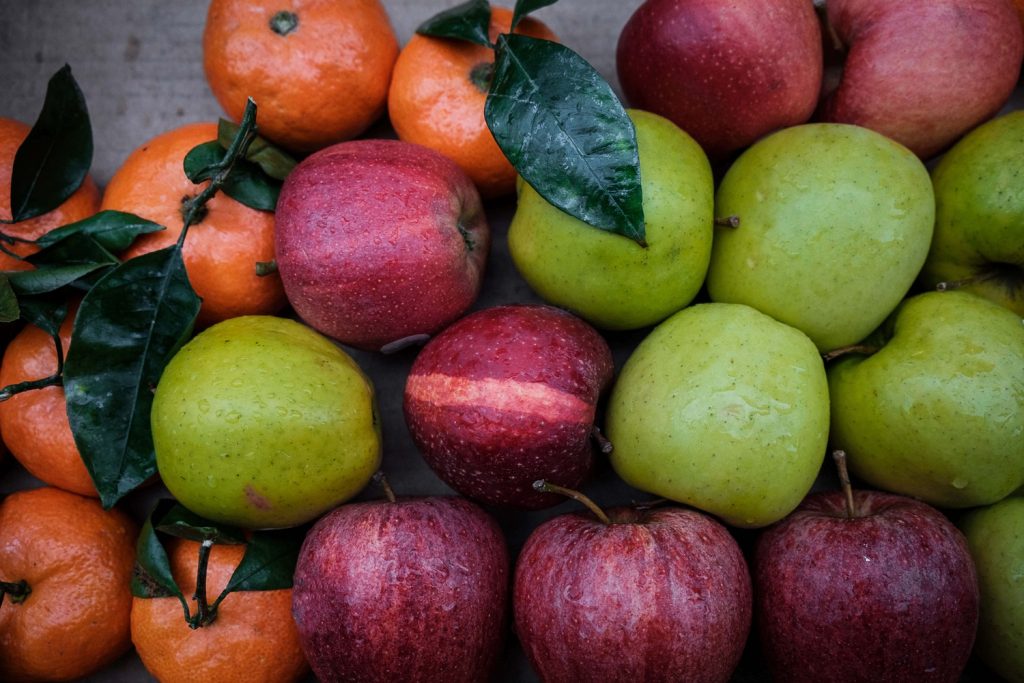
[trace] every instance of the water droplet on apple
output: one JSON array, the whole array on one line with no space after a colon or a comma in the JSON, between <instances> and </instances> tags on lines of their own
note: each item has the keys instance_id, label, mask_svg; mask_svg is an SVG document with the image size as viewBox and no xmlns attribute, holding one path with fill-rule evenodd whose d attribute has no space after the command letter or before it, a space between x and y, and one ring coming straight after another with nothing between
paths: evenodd
<instances>
[{"instance_id":1,"label":"water droplet on apple","mask_svg":"<svg viewBox=\"0 0 1024 683\"><path fill-rule=\"evenodd\" d=\"M241 418L241 414L236 411L230 411L225 417L226 421L233 424L238 422Z\"/></svg>"},{"instance_id":2,"label":"water droplet on apple","mask_svg":"<svg viewBox=\"0 0 1024 683\"><path fill-rule=\"evenodd\" d=\"M201 399L197 405L200 411L205 414L210 410L210 406L209 402L205 399Z\"/></svg>"},{"instance_id":3,"label":"water droplet on apple","mask_svg":"<svg viewBox=\"0 0 1024 683\"><path fill-rule=\"evenodd\" d=\"M582 590L578 586L570 585L565 588L563 592L563 596L567 601L574 602L579 602L583 596Z\"/></svg>"},{"instance_id":4,"label":"water droplet on apple","mask_svg":"<svg viewBox=\"0 0 1024 683\"><path fill-rule=\"evenodd\" d=\"M961 477L957 477L950 483L953 487L959 490L965 489L967 487L969 482L965 479Z\"/></svg>"}]
</instances>

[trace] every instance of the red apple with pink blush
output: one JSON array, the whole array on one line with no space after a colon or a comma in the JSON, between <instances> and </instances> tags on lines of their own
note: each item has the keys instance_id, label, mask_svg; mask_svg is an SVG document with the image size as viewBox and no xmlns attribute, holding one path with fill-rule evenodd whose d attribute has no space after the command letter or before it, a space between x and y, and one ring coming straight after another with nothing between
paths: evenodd
<instances>
[{"instance_id":1,"label":"red apple with pink blush","mask_svg":"<svg viewBox=\"0 0 1024 683\"><path fill-rule=\"evenodd\" d=\"M409 431L426 461L442 480L464 495L489 504L534 509L556 504L562 498L532 489L533 481L543 478L563 486L577 487L590 472L593 460L593 438L596 409L601 392L611 380L613 369L612 353L603 338L584 321L560 309L538 305L507 305L479 311L458 321L429 342L416 358L407 380L403 402Z\"/></svg>"}]
</instances>

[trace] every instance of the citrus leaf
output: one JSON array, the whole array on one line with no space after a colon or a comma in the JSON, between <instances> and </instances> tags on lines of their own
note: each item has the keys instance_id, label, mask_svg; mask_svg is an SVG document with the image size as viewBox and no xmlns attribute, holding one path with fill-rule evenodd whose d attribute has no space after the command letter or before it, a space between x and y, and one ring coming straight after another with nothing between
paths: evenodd
<instances>
[{"instance_id":1,"label":"citrus leaf","mask_svg":"<svg viewBox=\"0 0 1024 683\"><path fill-rule=\"evenodd\" d=\"M5 273L0 273L0 323L6 323L18 320L21 316L20 309L17 298L9 280Z\"/></svg>"},{"instance_id":2,"label":"citrus leaf","mask_svg":"<svg viewBox=\"0 0 1024 683\"><path fill-rule=\"evenodd\" d=\"M43 214L56 208L75 192L82 183L91 165L93 152L91 125L84 97L71 73L70 67L65 64L49 81L43 106L33 127L16 152L11 174L10 200L13 222L21 221Z\"/></svg>"},{"instance_id":3,"label":"citrus leaf","mask_svg":"<svg viewBox=\"0 0 1024 683\"><path fill-rule=\"evenodd\" d=\"M517 34L502 34L498 39L495 73L485 105L485 119L500 148L525 181L554 206L595 227L624 235L645 246L644 222L636 132L631 120L612 90L595 69L573 51L557 43Z\"/></svg>"},{"instance_id":4,"label":"citrus leaf","mask_svg":"<svg viewBox=\"0 0 1024 683\"><path fill-rule=\"evenodd\" d=\"M106 249L112 252L124 251L140 235L165 230L163 226L130 213L113 210L104 210L90 217L52 230L35 241L36 245L42 248L50 247L74 235L83 234L91 237Z\"/></svg>"},{"instance_id":5,"label":"citrus leaf","mask_svg":"<svg viewBox=\"0 0 1024 683\"><path fill-rule=\"evenodd\" d=\"M274 590L291 588L295 569L304 535L300 530L294 529L254 532L249 540L244 556L232 575L227 585L214 604L219 604L227 594L237 591L253 591Z\"/></svg>"},{"instance_id":6,"label":"citrus leaf","mask_svg":"<svg viewBox=\"0 0 1024 683\"><path fill-rule=\"evenodd\" d=\"M189 282L182 259L180 244L136 257L115 268L96 283L83 300L76 319L64 372L64 382L67 411L74 439L105 507L109 507L156 472L149 418L153 393L165 365L189 336L201 303Z\"/></svg>"},{"instance_id":7,"label":"citrus leaf","mask_svg":"<svg viewBox=\"0 0 1024 683\"><path fill-rule=\"evenodd\" d=\"M67 317L69 308L65 297L61 296L43 295L45 296L23 296L18 299L21 310L21 317L31 324L42 330L52 337L57 337L61 326Z\"/></svg>"},{"instance_id":8,"label":"citrus leaf","mask_svg":"<svg viewBox=\"0 0 1024 683\"><path fill-rule=\"evenodd\" d=\"M296 159L286 152L275 146L264 138L256 135L246 152L245 159L257 165L266 174L271 178L283 181L297 163ZM221 118L218 123L218 142L222 149L227 150L240 130L240 126L231 121Z\"/></svg>"},{"instance_id":9,"label":"citrus leaf","mask_svg":"<svg viewBox=\"0 0 1024 683\"><path fill-rule=\"evenodd\" d=\"M182 592L173 577L168 556L155 528L154 521L162 518L170 508L176 504L172 499L159 500L144 523L136 545L136 564L131 583L132 596L144 598L175 596L180 600L188 617L188 607Z\"/></svg>"},{"instance_id":10,"label":"citrus leaf","mask_svg":"<svg viewBox=\"0 0 1024 683\"><path fill-rule=\"evenodd\" d=\"M517 0L514 9L511 24L511 29L513 32L522 19L528 14L541 8L555 4L556 0Z\"/></svg>"},{"instance_id":11,"label":"citrus leaf","mask_svg":"<svg viewBox=\"0 0 1024 683\"><path fill-rule=\"evenodd\" d=\"M21 271L10 274L10 283L20 294L27 295L41 294L58 290L75 282L89 274L102 268L109 267L110 264L96 263L85 263L56 266L27 271Z\"/></svg>"},{"instance_id":12,"label":"citrus leaf","mask_svg":"<svg viewBox=\"0 0 1024 683\"><path fill-rule=\"evenodd\" d=\"M274 211L280 193L281 183L267 175L255 164L239 159L235 164L221 188L231 198L251 208L264 211ZM187 177L194 183L200 183L213 177L219 170L225 153L219 142L212 141L198 145L188 152L184 160L184 169Z\"/></svg>"},{"instance_id":13,"label":"citrus leaf","mask_svg":"<svg viewBox=\"0 0 1024 683\"><path fill-rule=\"evenodd\" d=\"M491 10L488 0L468 0L468 1L437 14L424 22L416 29L416 33L427 36L456 39L488 47L493 47L489 37Z\"/></svg>"},{"instance_id":14,"label":"citrus leaf","mask_svg":"<svg viewBox=\"0 0 1024 683\"><path fill-rule=\"evenodd\" d=\"M156 530L169 535L201 543L208 540L218 544L240 545L247 543L241 530L231 526L218 524L202 517L192 512L180 504L175 504L159 520L154 522Z\"/></svg>"},{"instance_id":15,"label":"citrus leaf","mask_svg":"<svg viewBox=\"0 0 1024 683\"><path fill-rule=\"evenodd\" d=\"M29 256L26 260L37 267L32 270L9 273L11 283L19 294L40 294L57 290L73 283L87 275L101 269L110 268L120 264L119 260L91 236L81 233L76 233L57 243Z\"/></svg>"},{"instance_id":16,"label":"citrus leaf","mask_svg":"<svg viewBox=\"0 0 1024 683\"><path fill-rule=\"evenodd\" d=\"M210 179L215 173L224 156L224 152L219 143L215 140L199 144L188 152L183 161L184 172L190 181L197 184Z\"/></svg>"}]
</instances>

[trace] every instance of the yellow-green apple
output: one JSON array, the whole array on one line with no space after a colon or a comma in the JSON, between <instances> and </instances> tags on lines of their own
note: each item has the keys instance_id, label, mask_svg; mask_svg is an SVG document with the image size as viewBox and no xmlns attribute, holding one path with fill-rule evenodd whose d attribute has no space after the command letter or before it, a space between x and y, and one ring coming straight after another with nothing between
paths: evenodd
<instances>
[{"instance_id":1,"label":"yellow-green apple","mask_svg":"<svg viewBox=\"0 0 1024 683\"><path fill-rule=\"evenodd\" d=\"M964 532L977 569L981 601L978 632L975 650L981 660L1011 683L1024 683L1024 498L1008 498L994 505L970 512L960 522L960 528Z\"/></svg>"},{"instance_id":2,"label":"yellow-green apple","mask_svg":"<svg viewBox=\"0 0 1024 683\"><path fill-rule=\"evenodd\" d=\"M944 155L932 174L936 199L936 226L931 248L922 273L923 283L933 287L941 283L986 297L1024 317L1024 163L1024 111L1015 111L976 128Z\"/></svg>"},{"instance_id":3,"label":"yellow-green apple","mask_svg":"<svg viewBox=\"0 0 1024 683\"><path fill-rule=\"evenodd\" d=\"M157 467L168 490L188 509L212 520L249 528L287 527L308 522L358 493L380 465L381 443L373 387L356 363L328 339L296 321L266 316L246 316L226 320L201 332L173 357L160 378L153 401L151 420Z\"/></svg>"},{"instance_id":4,"label":"yellow-green apple","mask_svg":"<svg viewBox=\"0 0 1024 683\"><path fill-rule=\"evenodd\" d=\"M434 333L464 313L477 297L489 245L489 232L480 197L473 183L455 163L428 148L394 140L361 140L336 144L306 158L287 176L277 205L275 243L277 263L289 302L304 321L325 334L352 346L373 350L409 337Z\"/></svg>"},{"instance_id":5,"label":"yellow-green apple","mask_svg":"<svg viewBox=\"0 0 1024 683\"><path fill-rule=\"evenodd\" d=\"M520 181L517 207L509 228L508 246L515 265L528 284L547 302L569 309L600 328L617 330L638 328L658 322L689 303L700 289L706 273L711 246L713 217L713 183L710 164L698 144L669 120L644 111L628 110L637 132L647 248L625 237L596 229L550 205L529 185Z\"/></svg>"},{"instance_id":6,"label":"yellow-green apple","mask_svg":"<svg viewBox=\"0 0 1024 683\"><path fill-rule=\"evenodd\" d=\"M907 300L866 344L879 347L873 355L850 354L831 365L828 372L832 410L832 444L848 452L852 471L870 484L889 491L915 497L941 507L970 507L990 504L1004 498L1024 483L1024 328L1021 317L985 299L965 292L928 292Z\"/></svg>"},{"instance_id":7,"label":"yellow-green apple","mask_svg":"<svg viewBox=\"0 0 1024 683\"><path fill-rule=\"evenodd\" d=\"M766 133L807 121L813 113L819 97L822 77L822 54L821 31L810 0L767 0L737 3L730 0L647 0L635 11L620 33L616 56L617 72L629 105L666 116L695 138L712 158L718 158L747 146Z\"/></svg>"},{"instance_id":8,"label":"yellow-green apple","mask_svg":"<svg viewBox=\"0 0 1024 683\"><path fill-rule=\"evenodd\" d=\"M592 467L592 435L598 398L613 376L613 359L606 341L584 321L558 308L536 305L509 305L482 310L461 319L430 341L417 356L407 379L404 400L405 418L412 436L428 465L447 483L462 494L486 503L524 508L541 508L561 502L560 496L534 491L533 482L544 478L560 486L578 487Z\"/></svg>"},{"instance_id":9,"label":"yellow-green apple","mask_svg":"<svg viewBox=\"0 0 1024 683\"><path fill-rule=\"evenodd\" d=\"M505 542L497 523L472 502L461 498L431 497L354 503L339 507L315 523L304 541L295 570L293 593L293 613L303 649L316 676L322 681L360 681L366 683L429 683L440 680L452 683L476 683L489 680L500 653L506 626L509 560Z\"/></svg>"},{"instance_id":10,"label":"yellow-green apple","mask_svg":"<svg viewBox=\"0 0 1024 683\"><path fill-rule=\"evenodd\" d=\"M781 683L903 683L910 681L957 682L969 658L978 621L978 588L973 563L962 534L939 511L911 498L874 491L857 491L852 493L852 511L841 491L813 493L786 519L761 533L757 541L754 560L755 622L772 680Z\"/></svg>"},{"instance_id":11,"label":"yellow-green apple","mask_svg":"<svg viewBox=\"0 0 1024 683\"><path fill-rule=\"evenodd\" d=\"M656 509L616 508L608 510L606 523L588 514L572 513L550 519L532 532L517 560L513 588L513 608L516 631L530 662L542 681L553 683L621 681L717 683L728 681L739 660L751 625L751 583L746 563L735 541L723 526L697 511L665 507Z\"/></svg>"},{"instance_id":12,"label":"yellow-green apple","mask_svg":"<svg viewBox=\"0 0 1024 683\"><path fill-rule=\"evenodd\" d=\"M1022 29L1011 0L827 0L827 15L832 31L848 50L838 87L822 100L822 120L866 126L902 143L924 159L946 148L964 133L995 114L1011 96L1020 72L1024 48Z\"/></svg>"},{"instance_id":13,"label":"yellow-green apple","mask_svg":"<svg viewBox=\"0 0 1024 683\"><path fill-rule=\"evenodd\" d=\"M707 282L711 300L746 304L805 332L823 352L856 343L872 332L899 303L915 280L926 257L934 225L934 199L931 181L923 163L905 148L870 130L849 125L811 124L785 129L761 140L738 158L723 178L716 197L716 214L738 220L738 227L716 230Z\"/></svg>"},{"instance_id":14,"label":"yellow-green apple","mask_svg":"<svg viewBox=\"0 0 1024 683\"><path fill-rule=\"evenodd\" d=\"M607 408L606 433L614 447L610 458L616 472L631 486L713 513L736 527L760 527L781 519L798 505L814 483L824 456L828 433L829 401L824 365L813 343L802 332L744 305L711 303L686 308L657 326L629 357L612 390Z\"/></svg>"}]
</instances>

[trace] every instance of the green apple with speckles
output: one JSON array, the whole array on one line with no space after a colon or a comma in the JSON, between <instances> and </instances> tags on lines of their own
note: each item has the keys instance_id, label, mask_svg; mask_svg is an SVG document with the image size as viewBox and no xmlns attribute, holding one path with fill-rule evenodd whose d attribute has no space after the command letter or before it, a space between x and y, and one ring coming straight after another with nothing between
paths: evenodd
<instances>
[{"instance_id":1,"label":"green apple with speckles","mask_svg":"<svg viewBox=\"0 0 1024 683\"><path fill-rule=\"evenodd\" d=\"M329 340L299 322L268 316L245 316L227 320L202 331L172 358L158 383L150 416L158 470L169 491L189 510L215 521L250 528L278 528L304 524L360 492L381 464L381 441L372 384L352 359Z\"/></svg>"},{"instance_id":2,"label":"green apple with speckles","mask_svg":"<svg viewBox=\"0 0 1024 683\"><path fill-rule=\"evenodd\" d=\"M633 329L656 323L690 303L703 283L709 262L713 228L713 180L710 165L700 145L669 120L640 110L628 110L637 132L647 247L643 247L629 238L592 227L552 206L525 182L518 182L518 204L508 232L509 252L523 279L547 302L571 310L598 327L613 330Z\"/></svg>"},{"instance_id":3,"label":"green apple with speckles","mask_svg":"<svg viewBox=\"0 0 1024 683\"><path fill-rule=\"evenodd\" d=\"M965 516L960 523L976 566L981 600L978 630L975 651L981 660L1010 683L1024 683L1024 498L1009 498L992 506L974 511Z\"/></svg>"},{"instance_id":4,"label":"green apple with speckles","mask_svg":"<svg viewBox=\"0 0 1024 683\"><path fill-rule=\"evenodd\" d=\"M828 370L832 410L832 444L847 451L851 470L870 484L889 491L919 498L936 506L958 508L986 505L999 501L1024 484L1024 322L1018 315L981 297L961 292L928 292L907 300L867 343L880 348L871 355L856 353L840 358Z\"/></svg>"},{"instance_id":5,"label":"green apple with speckles","mask_svg":"<svg viewBox=\"0 0 1024 683\"><path fill-rule=\"evenodd\" d=\"M916 155L897 143L866 128L837 124L810 124L782 130L757 142L737 159L724 176L716 197L716 216L738 218L738 227L716 230L707 282L712 301L747 304L806 333L823 352L856 343L872 332L894 309L912 286L927 255L934 224L934 196L928 172Z\"/></svg>"},{"instance_id":6,"label":"green apple with speckles","mask_svg":"<svg viewBox=\"0 0 1024 683\"><path fill-rule=\"evenodd\" d=\"M932 174L936 198L936 226L931 248L922 273L922 281L930 287L945 283L988 298L1024 317L1024 111L1015 111L980 126L966 136L945 155Z\"/></svg>"},{"instance_id":7,"label":"green apple with speckles","mask_svg":"<svg viewBox=\"0 0 1024 683\"><path fill-rule=\"evenodd\" d=\"M812 487L825 454L829 420L829 401L825 368L815 346L805 334L744 305L712 303L685 308L660 324L643 340L625 364L609 398L605 430L614 447L610 457L614 469L630 486L711 512L735 527L761 527L779 520L795 508Z\"/></svg>"}]
</instances>

